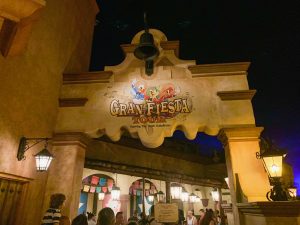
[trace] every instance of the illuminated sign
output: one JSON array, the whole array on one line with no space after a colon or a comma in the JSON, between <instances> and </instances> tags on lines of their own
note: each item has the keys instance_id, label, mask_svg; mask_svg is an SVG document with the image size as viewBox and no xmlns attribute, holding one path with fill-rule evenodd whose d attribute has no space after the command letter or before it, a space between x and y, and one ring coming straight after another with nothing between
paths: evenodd
<instances>
[{"instance_id":1,"label":"illuminated sign","mask_svg":"<svg viewBox=\"0 0 300 225\"><path fill-rule=\"evenodd\" d=\"M166 120L176 117L179 114L184 114L191 113L192 107L191 101L188 97L181 94L180 88L175 86L174 84L168 83L156 86L148 86L145 81L139 81L135 79L131 82L130 93L132 98L128 101L122 101L119 99L113 99L110 104L110 115L117 117L131 117L133 121L133 124L156 123L166 123Z\"/></svg>"}]
</instances>

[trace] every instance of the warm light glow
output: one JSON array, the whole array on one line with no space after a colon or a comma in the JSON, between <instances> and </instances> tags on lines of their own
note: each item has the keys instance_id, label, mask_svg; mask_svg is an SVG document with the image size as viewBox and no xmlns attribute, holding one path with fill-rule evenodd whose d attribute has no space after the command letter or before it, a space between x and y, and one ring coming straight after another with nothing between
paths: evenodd
<instances>
[{"instance_id":1,"label":"warm light glow","mask_svg":"<svg viewBox=\"0 0 300 225\"><path fill-rule=\"evenodd\" d=\"M119 200L120 196L120 188L115 186L114 185L111 192L112 198L112 200Z\"/></svg>"},{"instance_id":2,"label":"warm light glow","mask_svg":"<svg viewBox=\"0 0 300 225\"><path fill-rule=\"evenodd\" d=\"M160 191L156 194L157 196L157 201L160 202L164 202L165 200L165 196L163 192L161 191Z\"/></svg>"},{"instance_id":3,"label":"warm light glow","mask_svg":"<svg viewBox=\"0 0 300 225\"><path fill-rule=\"evenodd\" d=\"M229 188L230 188L229 185L229 179L230 178L226 177L224 179L228 187Z\"/></svg>"},{"instance_id":4,"label":"warm light glow","mask_svg":"<svg viewBox=\"0 0 300 225\"><path fill-rule=\"evenodd\" d=\"M270 156L266 157L263 157L263 158L265 165L266 168L271 178L272 177L281 177L282 175L282 156Z\"/></svg>"},{"instance_id":5,"label":"warm light glow","mask_svg":"<svg viewBox=\"0 0 300 225\"><path fill-rule=\"evenodd\" d=\"M288 188L290 196L293 198L296 198L297 196L297 188L293 187L289 188Z\"/></svg>"},{"instance_id":6,"label":"warm light glow","mask_svg":"<svg viewBox=\"0 0 300 225\"><path fill-rule=\"evenodd\" d=\"M189 201L192 203L195 203L196 202L196 198L197 196L193 193L191 193L189 197Z\"/></svg>"},{"instance_id":7,"label":"warm light glow","mask_svg":"<svg viewBox=\"0 0 300 225\"><path fill-rule=\"evenodd\" d=\"M199 196L196 196L195 202L197 203L201 201Z\"/></svg>"},{"instance_id":8,"label":"warm light glow","mask_svg":"<svg viewBox=\"0 0 300 225\"><path fill-rule=\"evenodd\" d=\"M181 198L182 202L187 202L189 199L189 193L185 191L184 190L181 194Z\"/></svg>"},{"instance_id":9,"label":"warm light glow","mask_svg":"<svg viewBox=\"0 0 300 225\"><path fill-rule=\"evenodd\" d=\"M154 195L149 195L148 197L148 201L153 202L154 200Z\"/></svg>"},{"instance_id":10,"label":"warm light glow","mask_svg":"<svg viewBox=\"0 0 300 225\"><path fill-rule=\"evenodd\" d=\"M182 186L175 184L173 185L175 186L171 186L171 195L172 199L180 199L181 197L182 190Z\"/></svg>"},{"instance_id":11,"label":"warm light glow","mask_svg":"<svg viewBox=\"0 0 300 225\"><path fill-rule=\"evenodd\" d=\"M212 197L213 201L218 202L219 200L219 196L220 198L219 193L217 190L215 190L211 192Z\"/></svg>"},{"instance_id":12,"label":"warm light glow","mask_svg":"<svg viewBox=\"0 0 300 225\"><path fill-rule=\"evenodd\" d=\"M36 163L37 172L38 171L46 171L48 168L53 158L51 154L50 154L46 148L42 150L42 151L35 155Z\"/></svg>"},{"instance_id":13,"label":"warm light glow","mask_svg":"<svg viewBox=\"0 0 300 225\"><path fill-rule=\"evenodd\" d=\"M105 195L105 193L104 192L100 192L99 194L98 192L98 200L101 201L104 199Z\"/></svg>"}]
</instances>

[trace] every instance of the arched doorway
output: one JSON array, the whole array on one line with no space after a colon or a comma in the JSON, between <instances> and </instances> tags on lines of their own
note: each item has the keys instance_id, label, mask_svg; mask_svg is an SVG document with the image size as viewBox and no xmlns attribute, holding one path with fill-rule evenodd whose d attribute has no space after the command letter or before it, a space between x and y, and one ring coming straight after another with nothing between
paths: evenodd
<instances>
[{"instance_id":1,"label":"arched doorway","mask_svg":"<svg viewBox=\"0 0 300 225\"><path fill-rule=\"evenodd\" d=\"M92 212L96 215L103 207L109 207L113 209L116 214L120 209L120 202L117 200L113 200L111 194L112 189L115 184L115 180L111 177L107 175L101 174L94 174L86 177L82 180L82 186L80 198L80 202L78 212L80 214L88 212Z\"/></svg>"},{"instance_id":2,"label":"arched doorway","mask_svg":"<svg viewBox=\"0 0 300 225\"><path fill-rule=\"evenodd\" d=\"M142 213L143 209L143 195L144 195L145 209L146 216L147 215L149 215L151 206L155 204L153 203L156 201L154 197L157 192L157 188L156 187L150 180L144 179L138 179L132 183L129 189L130 199L130 216L132 216L135 211L140 215ZM143 185L144 187L144 193L143 192Z\"/></svg>"}]
</instances>

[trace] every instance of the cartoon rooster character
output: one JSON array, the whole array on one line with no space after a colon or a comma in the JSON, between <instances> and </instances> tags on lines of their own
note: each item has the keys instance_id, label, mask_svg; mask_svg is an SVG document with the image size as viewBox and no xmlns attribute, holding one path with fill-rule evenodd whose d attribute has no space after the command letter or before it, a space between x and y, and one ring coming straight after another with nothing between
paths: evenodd
<instances>
[{"instance_id":1,"label":"cartoon rooster character","mask_svg":"<svg viewBox=\"0 0 300 225\"><path fill-rule=\"evenodd\" d=\"M176 94L175 87L173 84L165 84L161 89L160 93L159 94L159 102L161 102L165 100L170 98L175 97Z\"/></svg>"},{"instance_id":2,"label":"cartoon rooster character","mask_svg":"<svg viewBox=\"0 0 300 225\"><path fill-rule=\"evenodd\" d=\"M136 104L142 104L146 101L145 100L146 84L142 81L138 81L135 79L134 79L131 84L132 90L131 90L133 97L133 102Z\"/></svg>"}]
</instances>

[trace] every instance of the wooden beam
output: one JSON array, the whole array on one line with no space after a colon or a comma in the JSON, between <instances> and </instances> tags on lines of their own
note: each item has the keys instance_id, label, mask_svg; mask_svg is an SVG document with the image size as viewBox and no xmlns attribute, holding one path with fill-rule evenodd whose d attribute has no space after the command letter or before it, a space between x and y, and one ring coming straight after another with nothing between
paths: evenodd
<instances>
[{"instance_id":1,"label":"wooden beam","mask_svg":"<svg viewBox=\"0 0 300 225\"><path fill-rule=\"evenodd\" d=\"M110 162L101 160L98 160L87 158L85 160L85 168L94 169L104 171L117 173L129 175L133 176L144 177L148 178L168 181L172 182L176 182L189 184L196 185L214 187L222 187L224 182L223 180L213 179L203 177L203 178L196 177L184 175L184 170L182 174L167 171L157 170L152 168L140 167L123 164Z\"/></svg>"}]
</instances>

